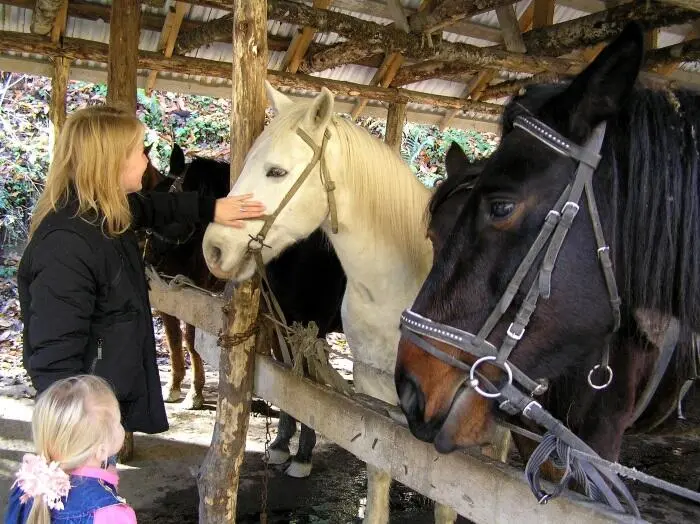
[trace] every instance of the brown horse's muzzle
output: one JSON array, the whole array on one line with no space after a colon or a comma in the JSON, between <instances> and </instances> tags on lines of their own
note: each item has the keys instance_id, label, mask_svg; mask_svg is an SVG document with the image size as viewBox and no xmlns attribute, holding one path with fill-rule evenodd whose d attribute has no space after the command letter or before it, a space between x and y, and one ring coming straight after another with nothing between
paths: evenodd
<instances>
[{"instance_id":1,"label":"brown horse's muzzle","mask_svg":"<svg viewBox=\"0 0 700 524\"><path fill-rule=\"evenodd\" d=\"M421 440L433 443L439 452L449 452L455 449L487 443L492 436L493 418L491 414L491 402L477 394L465 384L468 378L465 373L435 358L423 351L403 336L399 343L395 375L395 383L401 407L407 418L411 432ZM447 344L431 339L431 343L447 353L457 356L455 350Z\"/></svg>"}]
</instances>

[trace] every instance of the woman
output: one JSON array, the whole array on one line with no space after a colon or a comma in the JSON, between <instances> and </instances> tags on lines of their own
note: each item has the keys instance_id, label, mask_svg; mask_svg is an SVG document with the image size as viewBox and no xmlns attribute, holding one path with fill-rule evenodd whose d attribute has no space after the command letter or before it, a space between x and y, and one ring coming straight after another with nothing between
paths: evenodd
<instances>
[{"instance_id":1,"label":"woman","mask_svg":"<svg viewBox=\"0 0 700 524\"><path fill-rule=\"evenodd\" d=\"M147 283L134 229L172 223L214 222L240 228L241 220L260 216L264 210L260 203L250 200L251 194L214 200L191 193L137 193L148 161L143 148L144 126L134 115L108 106L93 106L76 112L68 118L59 137L45 187L34 212L30 232L30 240L20 263L18 277L20 303L24 324L24 364L39 394L59 379L91 372L106 379L114 389L119 404L123 424L127 432L159 433L168 429L156 359L155 344Z\"/></svg>"}]
</instances>

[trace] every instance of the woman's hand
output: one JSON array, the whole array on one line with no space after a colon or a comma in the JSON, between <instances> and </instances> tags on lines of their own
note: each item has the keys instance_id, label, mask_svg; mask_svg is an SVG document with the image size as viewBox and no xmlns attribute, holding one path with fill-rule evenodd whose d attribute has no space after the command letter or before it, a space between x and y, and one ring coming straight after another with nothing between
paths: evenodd
<instances>
[{"instance_id":1,"label":"woman's hand","mask_svg":"<svg viewBox=\"0 0 700 524\"><path fill-rule=\"evenodd\" d=\"M217 199L215 206L214 217L214 222L218 224L234 227L241 228L245 225L243 220L258 217L264 214L265 207L261 202L250 200L254 194L248 192L248 194L233 196Z\"/></svg>"}]
</instances>

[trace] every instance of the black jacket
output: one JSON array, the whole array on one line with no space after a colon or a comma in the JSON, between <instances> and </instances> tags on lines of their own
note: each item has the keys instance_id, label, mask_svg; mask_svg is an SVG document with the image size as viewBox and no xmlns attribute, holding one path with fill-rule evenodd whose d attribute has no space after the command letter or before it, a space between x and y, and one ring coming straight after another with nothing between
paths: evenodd
<instances>
[{"instance_id":1,"label":"black jacket","mask_svg":"<svg viewBox=\"0 0 700 524\"><path fill-rule=\"evenodd\" d=\"M18 273L18 289L24 325L23 350L24 366L39 394L58 379L85 373L93 373L106 379L113 387L120 404L123 425L127 431L158 433L168 429L156 359L155 344L147 284L141 255L133 229L158 226L176 221L181 223L210 222L213 218L215 200L201 197L196 193L172 193L150 192L130 195L129 200L133 218L132 229L114 239L103 234L99 225L75 216L77 205L74 201L46 217L35 232L22 257Z\"/></svg>"}]
</instances>

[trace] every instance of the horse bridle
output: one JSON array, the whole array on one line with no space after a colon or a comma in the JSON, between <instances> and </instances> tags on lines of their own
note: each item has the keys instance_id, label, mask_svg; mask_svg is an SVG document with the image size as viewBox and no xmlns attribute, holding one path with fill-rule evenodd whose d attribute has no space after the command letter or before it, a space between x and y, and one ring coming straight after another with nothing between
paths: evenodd
<instances>
[{"instance_id":1,"label":"horse bridle","mask_svg":"<svg viewBox=\"0 0 700 524\"><path fill-rule=\"evenodd\" d=\"M408 309L401 316L403 334L421 348L440 360L469 373L469 386L486 398L500 398L505 394L491 385L486 390L480 386L480 382L487 383L483 374L477 370L486 361L505 371L509 386L514 380L533 395L540 395L548 389L544 381L531 379L508 360L517 344L522 338L540 297L549 298L551 291L551 277L558 255L568 231L579 209L579 200L585 191L597 246L597 251L610 299L614 324L613 333L620 328L620 300L608 248L605 241L592 187L592 176L600 160L599 153L605 133L605 123L598 126L584 147L578 146L532 116L518 116L513 126L522 129L558 153L576 160L578 165L573 182L564 189L553 209L548 212L544 224L530 249L519 266L493 311L476 335L428 319ZM490 343L487 339L508 309L539 255L547 248L539 270L539 276L535 278L513 320L499 349ZM597 365L589 374L589 383L597 390L608 386L612 379L612 371L605 355L602 365ZM437 340L478 358L471 366L428 343L421 336ZM593 383L591 374L599 367L608 372L607 380L601 385Z\"/></svg>"},{"instance_id":2,"label":"horse bridle","mask_svg":"<svg viewBox=\"0 0 700 524\"><path fill-rule=\"evenodd\" d=\"M251 220L263 220L263 225L260 230L255 236L251 235L247 247L246 254L253 256L259 269L264 268L262 257L262 247L269 247L264 242L276 219L284 208L298 191L317 165L320 163L320 179L327 196L332 233L338 233L338 222L334 191L336 187L330 176L325 158L325 151L331 136L330 130L326 129L320 147L302 128L297 128L296 132L313 151L313 156L299 177L283 198L273 213Z\"/></svg>"},{"instance_id":3,"label":"horse bridle","mask_svg":"<svg viewBox=\"0 0 700 524\"><path fill-rule=\"evenodd\" d=\"M453 367L469 374L464 384L483 397L490 399L499 399L498 408L511 415L521 414L547 429L548 433L569 446L594 456L595 452L562 423L545 410L533 397L544 393L548 387L546 381L532 379L510 362L509 357L523 336L537 305L538 297L549 298L551 291L551 277L559 251L580 208L579 201L585 191L597 247L597 254L609 296L613 319L612 335L619 329L621 321L619 296L608 247L605 240L592 186L592 177L600 161L600 152L605 134L606 122L600 123L582 148L532 116L522 115L516 118L513 125L531 135L559 154L575 160L578 164L573 180L562 192L553 208L548 212L541 230L507 286L497 305L476 335L433 320L406 309L401 316L401 329L403 336L423 351ZM582 463L583 476L592 482L592 486L587 484L596 499L605 501L613 508L623 511L623 507L602 476L621 494L634 514L640 516L634 499L616 474L609 469L590 463ZM487 340L498 323L507 312L538 257L544 251L544 257L536 275L499 348ZM594 366L588 374L588 382L594 389L603 389L612 382L613 372L609 365L609 351L606 346L601 364ZM559 494L572 472L567 470L567 474L553 494L540 490L538 476L531 471L528 476L532 490L540 503L546 503L550 498ZM487 362L505 372L505 382L496 387L478 368ZM467 355L476 357L476 361L470 365L435 346L429 340L438 341ZM592 375L598 368L607 373L607 379L600 384L594 383ZM547 456L539 457L537 467L549 457L549 450ZM514 381L528 392L523 393ZM537 454L537 449L527 466Z\"/></svg>"},{"instance_id":4,"label":"horse bridle","mask_svg":"<svg viewBox=\"0 0 700 524\"><path fill-rule=\"evenodd\" d=\"M188 243L192 238L196 230L196 224L188 224L188 232L182 239L178 238L174 239L168 237L151 228L145 230L145 232L148 237L152 237L163 243L174 246L179 246ZM164 175L166 179L172 180L170 187L168 189L168 193L179 193L183 191L183 184L189 169L190 165L189 163L185 165L183 172L175 176L170 174Z\"/></svg>"}]
</instances>

